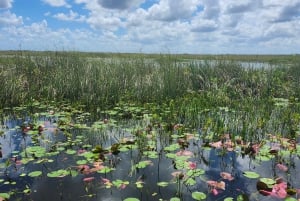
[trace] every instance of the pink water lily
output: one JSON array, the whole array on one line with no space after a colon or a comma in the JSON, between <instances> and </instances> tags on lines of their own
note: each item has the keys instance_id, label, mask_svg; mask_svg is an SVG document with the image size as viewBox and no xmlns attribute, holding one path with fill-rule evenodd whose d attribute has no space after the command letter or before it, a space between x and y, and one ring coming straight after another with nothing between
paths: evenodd
<instances>
[{"instance_id":1,"label":"pink water lily","mask_svg":"<svg viewBox=\"0 0 300 201\"><path fill-rule=\"evenodd\" d=\"M171 175L175 178L181 179L185 176L184 175L181 171L174 171L176 172L172 172Z\"/></svg>"},{"instance_id":2,"label":"pink water lily","mask_svg":"<svg viewBox=\"0 0 300 201\"><path fill-rule=\"evenodd\" d=\"M287 192L286 190L287 186L286 182L281 182L283 183L275 184L272 189L271 196L273 196L279 198L285 198L287 196Z\"/></svg>"},{"instance_id":3,"label":"pink water lily","mask_svg":"<svg viewBox=\"0 0 300 201\"><path fill-rule=\"evenodd\" d=\"M188 162L188 168L192 170L196 169L197 167L197 166L196 162L190 162L192 161Z\"/></svg>"},{"instance_id":4,"label":"pink water lily","mask_svg":"<svg viewBox=\"0 0 300 201\"><path fill-rule=\"evenodd\" d=\"M215 196L219 194L217 193L219 193L217 189L213 188L211 191L214 196L215 194Z\"/></svg>"},{"instance_id":5,"label":"pink water lily","mask_svg":"<svg viewBox=\"0 0 300 201\"><path fill-rule=\"evenodd\" d=\"M235 179L234 178L230 173L225 172L221 172L220 175L223 179L231 181Z\"/></svg>"},{"instance_id":6,"label":"pink water lily","mask_svg":"<svg viewBox=\"0 0 300 201\"><path fill-rule=\"evenodd\" d=\"M213 188L225 190L225 182L222 181L218 182L216 181L210 180L208 181L207 182L208 186Z\"/></svg>"},{"instance_id":7,"label":"pink water lily","mask_svg":"<svg viewBox=\"0 0 300 201\"><path fill-rule=\"evenodd\" d=\"M218 141L216 142L208 144L212 147L217 148L221 148L223 146L222 141Z\"/></svg>"},{"instance_id":8,"label":"pink water lily","mask_svg":"<svg viewBox=\"0 0 300 201\"><path fill-rule=\"evenodd\" d=\"M181 150L177 152L176 155L179 156L193 156L193 152L186 150Z\"/></svg>"},{"instance_id":9,"label":"pink water lily","mask_svg":"<svg viewBox=\"0 0 300 201\"><path fill-rule=\"evenodd\" d=\"M280 170L286 172L288 169L289 168L285 165L281 164L277 164L276 167Z\"/></svg>"},{"instance_id":10,"label":"pink water lily","mask_svg":"<svg viewBox=\"0 0 300 201\"><path fill-rule=\"evenodd\" d=\"M92 172L90 172L90 167L87 165L81 165L77 166L78 171L79 171L84 174L88 174Z\"/></svg>"},{"instance_id":11,"label":"pink water lily","mask_svg":"<svg viewBox=\"0 0 300 201\"><path fill-rule=\"evenodd\" d=\"M90 182L94 180L96 178L92 177L86 177L88 178L84 178L83 181L86 182Z\"/></svg>"},{"instance_id":12,"label":"pink water lily","mask_svg":"<svg viewBox=\"0 0 300 201\"><path fill-rule=\"evenodd\" d=\"M109 179L105 178L101 178L102 181L106 187L106 188L110 188L114 185L113 184Z\"/></svg>"},{"instance_id":13,"label":"pink water lily","mask_svg":"<svg viewBox=\"0 0 300 201\"><path fill-rule=\"evenodd\" d=\"M283 181L278 181L280 182L276 181L279 182L273 186L271 191L265 190L260 190L259 192L263 194L263 195L270 196L277 198L283 199L287 197L288 193L287 195L287 183Z\"/></svg>"}]
</instances>

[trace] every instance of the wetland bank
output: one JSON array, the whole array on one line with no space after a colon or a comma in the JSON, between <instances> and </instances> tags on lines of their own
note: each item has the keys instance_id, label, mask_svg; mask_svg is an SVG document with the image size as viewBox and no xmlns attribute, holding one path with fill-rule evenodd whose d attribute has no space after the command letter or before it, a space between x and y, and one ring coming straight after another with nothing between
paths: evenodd
<instances>
[{"instance_id":1,"label":"wetland bank","mask_svg":"<svg viewBox=\"0 0 300 201\"><path fill-rule=\"evenodd\" d=\"M0 144L1 149L0 168L0 200L183 200L299 200L300 176L299 177L300 155L299 141L300 129L300 62L299 55L159 55L58 52L36 52L19 51L15 52L1 52L0 63L0 104Z\"/></svg>"}]
</instances>

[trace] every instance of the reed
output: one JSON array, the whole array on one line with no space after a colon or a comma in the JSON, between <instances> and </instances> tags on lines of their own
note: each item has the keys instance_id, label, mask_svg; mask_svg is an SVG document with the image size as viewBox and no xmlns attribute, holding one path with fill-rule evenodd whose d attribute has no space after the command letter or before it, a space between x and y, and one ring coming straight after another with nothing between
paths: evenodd
<instances>
[{"instance_id":1,"label":"reed","mask_svg":"<svg viewBox=\"0 0 300 201\"><path fill-rule=\"evenodd\" d=\"M151 103L161 104L174 99L187 97L189 99L191 92L203 108L216 106L243 107L249 105L250 111L253 104L267 102L274 97L291 98L289 97L299 98L299 66L297 62L282 67L262 68L246 68L234 60L221 60L219 56L217 60L206 60L202 62L195 60L186 60L186 57L178 55L150 55L134 54L130 55L104 54L98 55L74 52L49 52L39 53L25 52L12 54L2 53L0 63L1 71L0 75L1 93L0 103L2 107L19 105L35 100L65 100L73 103L84 104L91 108L104 108L113 106L120 102Z\"/></svg>"}]
</instances>

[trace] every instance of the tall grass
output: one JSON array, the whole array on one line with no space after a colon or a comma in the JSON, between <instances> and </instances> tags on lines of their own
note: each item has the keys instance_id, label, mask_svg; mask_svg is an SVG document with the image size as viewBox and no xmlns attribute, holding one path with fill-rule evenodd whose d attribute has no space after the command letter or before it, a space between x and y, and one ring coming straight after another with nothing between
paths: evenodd
<instances>
[{"instance_id":1,"label":"tall grass","mask_svg":"<svg viewBox=\"0 0 300 201\"><path fill-rule=\"evenodd\" d=\"M51 52L40 54L27 52L21 54L2 54L0 61L0 82L1 86L0 91L1 96L0 101L2 107L22 104L35 99L58 100L65 100L75 103L81 103L93 107L103 107L112 106L121 101L144 103L149 102L160 103L192 93L196 94L204 107L211 106L240 106L241 102L248 104L259 101L268 101L273 97L288 98L292 97L299 98L300 94L299 87L299 64L295 63L288 67L264 69L244 68L239 63L220 60L214 63L189 61L182 62L182 58L177 55L156 55L152 57L145 55L129 55L121 57L113 54L109 55L90 56L75 52Z\"/></svg>"}]
</instances>

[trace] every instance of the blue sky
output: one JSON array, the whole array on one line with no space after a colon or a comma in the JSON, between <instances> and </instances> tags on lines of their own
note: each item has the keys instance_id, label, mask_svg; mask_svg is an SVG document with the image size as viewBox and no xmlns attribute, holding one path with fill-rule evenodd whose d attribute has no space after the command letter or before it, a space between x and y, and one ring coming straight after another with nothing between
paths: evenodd
<instances>
[{"instance_id":1,"label":"blue sky","mask_svg":"<svg viewBox=\"0 0 300 201\"><path fill-rule=\"evenodd\" d=\"M62 50L108 52L172 53L223 54L291 54L300 53L300 0L171 0L0 0L0 50Z\"/></svg>"}]
</instances>

